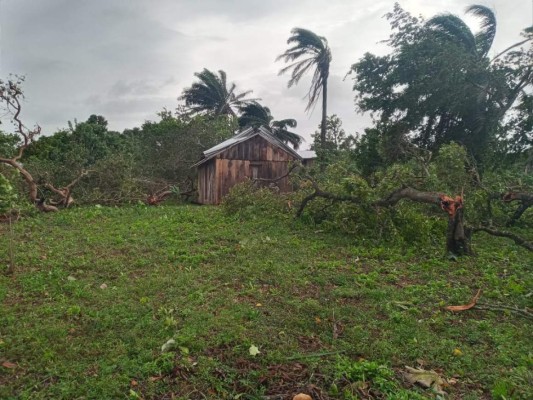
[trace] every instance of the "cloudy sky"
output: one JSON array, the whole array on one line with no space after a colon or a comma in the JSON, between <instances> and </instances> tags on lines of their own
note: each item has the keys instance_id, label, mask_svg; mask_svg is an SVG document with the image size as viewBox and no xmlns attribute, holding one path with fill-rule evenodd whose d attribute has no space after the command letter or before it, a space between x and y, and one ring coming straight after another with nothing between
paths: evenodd
<instances>
[{"instance_id":1,"label":"cloudy sky","mask_svg":"<svg viewBox=\"0 0 533 400\"><path fill-rule=\"evenodd\" d=\"M238 90L250 90L268 106L276 118L295 118L298 122L297 132L307 138L316 130L320 119L320 107L310 114L304 112L309 80L302 80L297 87L286 89L287 76L276 76L283 63L274 61L286 48L286 41L293 26L307 28L328 39L333 56L329 81L329 114L336 113L340 116L348 133L359 132L370 123L369 117L355 113L351 78L344 78L351 65L366 52L383 53L388 50L380 41L388 37L391 30L382 16L393 8L394 1L387 0L75 0L0 0L0 77L5 78L11 73L26 75L24 120L29 124L40 123L46 135L66 126L69 119L86 120L90 114L101 114L107 118L111 128L119 131L141 125L145 120L157 120L156 113L165 107L172 110L178 105L177 96L194 81L193 73L205 68L226 71L229 79L237 84ZM493 52L498 52L518 40L520 30L532 24L532 0L399 0L402 7L414 14L427 17L447 11L463 16L464 8L473 3L488 5L495 10L499 24ZM465 18L473 28L477 21Z\"/></svg>"}]
</instances>

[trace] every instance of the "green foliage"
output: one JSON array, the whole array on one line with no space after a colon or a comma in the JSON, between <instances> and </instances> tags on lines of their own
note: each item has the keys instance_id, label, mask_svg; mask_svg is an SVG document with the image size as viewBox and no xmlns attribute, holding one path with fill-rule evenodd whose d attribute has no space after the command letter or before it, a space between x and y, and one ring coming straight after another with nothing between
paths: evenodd
<instances>
[{"instance_id":1,"label":"green foliage","mask_svg":"<svg viewBox=\"0 0 533 400\"><path fill-rule=\"evenodd\" d=\"M438 186L441 191L454 195L459 194L470 186L472 182L472 176L467 170L467 153L465 147L453 142L452 142L441 147L434 161L435 176L436 180L434 186Z\"/></svg>"},{"instance_id":2,"label":"green foliage","mask_svg":"<svg viewBox=\"0 0 533 400\"><path fill-rule=\"evenodd\" d=\"M262 126L268 129L276 137L285 143L290 143L297 150L303 140L303 138L294 132L289 131L289 128L295 128L297 124L296 120L292 119L274 120L269 108L263 106L254 100L253 102L240 107L241 114L238 119L238 123L240 128L254 127L255 128Z\"/></svg>"},{"instance_id":3,"label":"green foliage","mask_svg":"<svg viewBox=\"0 0 533 400\"><path fill-rule=\"evenodd\" d=\"M10 210L14 207L17 196L15 192L13 187L8 179L0 172L0 215L4 214Z\"/></svg>"},{"instance_id":4,"label":"green foliage","mask_svg":"<svg viewBox=\"0 0 533 400\"><path fill-rule=\"evenodd\" d=\"M376 362L364 360L354 361L346 357L339 357L335 363L336 379L346 379L350 384L344 391L343 395L345 399L359 399L360 390L364 392L370 392L375 396L383 397L389 399L399 400L420 399L426 398L415 392L402 389L397 381L396 382L394 371L390 368Z\"/></svg>"},{"instance_id":5,"label":"green foliage","mask_svg":"<svg viewBox=\"0 0 533 400\"><path fill-rule=\"evenodd\" d=\"M195 171L189 167L201 158L202 151L224 140L233 134L236 124L223 117L197 116L192 118L183 116L177 117L167 112L162 112L158 122L147 121L139 128L128 130L121 134L107 130L107 121L101 116L92 115L86 122L69 124L69 130L61 130L50 136L43 137L28 148L23 159L24 165L32 174L37 183L41 184L41 194L47 199L55 195L42 187L46 183L50 183L57 187L65 186L77 178L82 170L91 171L74 186L73 195L77 204L114 204L129 203L144 200L146 196L168 187L173 187L180 191L187 191L191 189ZM22 194L23 185L17 190Z\"/></svg>"},{"instance_id":6,"label":"green foliage","mask_svg":"<svg viewBox=\"0 0 533 400\"><path fill-rule=\"evenodd\" d=\"M266 216L273 217L287 215L288 209L288 198L267 187L259 187L253 182L248 180L242 183L235 185L224 199L221 205L225 212L231 215L235 215L240 218L249 219L263 218Z\"/></svg>"},{"instance_id":7,"label":"green foliage","mask_svg":"<svg viewBox=\"0 0 533 400\"><path fill-rule=\"evenodd\" d=\"M322 124L319 124L318 129L313 135L312 133L313 143L310 148L316 151L318 161L326 164L329 164L348 155L355 142L355 138L351 135L347 136L345 131L342 127L342 120L335 114L334 114L326 118L326 133L324 146L321 142L321 128Z\"/></svg>"},{"instance_id":8,"label":"green foliage","mask_svg":"<svg viewBox=\"0 0 533 400\"><path fill-rule=\"evenodd\" d=\"M412 16L396 4L394 10L387 15L393 32L387 42L392 52L381 57L368 53L352 67L355 77L354 88L357 92L356 101L359 110L373 112L380 124L389 126L404 139L426 149L437 150L442 144L455 141L463 144L479 163L495 150L494 144L499 134L507 137L507 130L514 129L512 135L523 138L525 132L519 121L515 120L502 132L503 125L508 122L513 110L527 110L527 95L521 105L516 107L519 92L531 86L527 65L531 64L533 48L525 41L530 48L515 47L514 51L501 54L499 58L490 60L487 55L495 35L496 23L494 13L485 6L472 6L466 11L481 19L481 29L474 34L459 17L447 14L437 16L427 21ZM515 141L514 151L524 151L527 141ZM390 134L390 129L381 131L383 135Z\"/></svg>"},{"instance_id":9,"label":"green foliage","mask_svg":"<svg viewBox=\"0 0 533 400\"><path fill-rule=\"evenodd\" d=\"M19 139L16 135L12 134L7 134L1 131L0 132L0 157L9 158L15 155L17 147L19 143Z\"/></svg>"},{"instance_id":10,"label":"green foliage","mask_svg":"<svg viewBox=\"0 0 533 400\"><path fill-rule=\"evenodd\" d=\"M252 92L248 91L236 94L236 86L233 82L228 88L226 72L219 70L217 74L205 68L204 70L194 75L199 80L191 85L191 87L184 89L180 99L184 101L189 113L196 114L203 114L205 113L216 116L225 116L234 117L238 108L248 103L253 100L244 98Z\"/></svg>"},{"instance_id":11,"label":"green foliage","mask_svg":"<svg viewBox=\"0 0 533 400\"><path fill-rule=\"evenodd\" d=\"M384 160L382 156L381 145L381 135L379 130L374 128L366 128L364 134L357 137L355 141L354 149L352 155L353 160L363 176L369 176L374 173L377 172L380 167L384 166Z\"/></svg>"}]
</instances>

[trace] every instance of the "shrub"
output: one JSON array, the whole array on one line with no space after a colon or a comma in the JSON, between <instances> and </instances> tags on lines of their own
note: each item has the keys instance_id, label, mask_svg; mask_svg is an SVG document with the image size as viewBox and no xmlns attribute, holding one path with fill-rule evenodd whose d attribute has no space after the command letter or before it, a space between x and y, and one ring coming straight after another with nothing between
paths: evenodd
<instances>
[{"instance_id":1,"label":"shrub","mask_svg":"<svg viewBox=\"0 0 533 400\"><path fill-rule=\"evenodd\" d=\"M222 205L223 209L229 214L240 216L238 217L255 218L259 215L263 216L276 216L287 215L291 205L290 196L281 194L270 188L266 187L257 187L252 181L248 180L234 186L223 200Z\"/></svg>"},{"instance_id":2,"label":"shrub","mask_svg":"<svg viewBox=\"0 0 533 400\"><path fill-rule=\"evenodd\" d=\"M14 189L10 182L4 175L0 173L0 215L4 214L10 211L14 206L17 197Z\"/></svg>"}]
</instances>

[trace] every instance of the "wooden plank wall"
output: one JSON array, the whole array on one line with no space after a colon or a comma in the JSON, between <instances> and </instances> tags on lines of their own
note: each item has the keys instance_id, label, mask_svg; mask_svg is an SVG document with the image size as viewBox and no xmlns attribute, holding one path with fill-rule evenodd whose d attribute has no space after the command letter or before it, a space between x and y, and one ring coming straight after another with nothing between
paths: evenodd
<instances>
[{"instance_id":1,"label":"wooden plank wall","mask_svg":"<svg viewBox=\"0 0 533 400\"><path fill-rule=\"evenodd\" d=\"M214 159L206 162L198 167L198 195L199 193L198 201L202 204L217 204L217 199L216 197L217 193L216 186L217 188L217 183L215 179L216 165L216 160Z\"/></svg>"},{"instance_id":2,"label":"wooden plank wall","mask_svg":"<svg viewBox=\"0 0 533 400\"><path fill-rule=\"evenodd\" d=\"M252 178L254 169L258 178L267 179L275 179L287 173L289 166L289 162L296 158L292 155L259 136L257 136L229 148L198 168L198 180L199 202L203 204L219 204L225 195L227 195L233 186L246 180ZM279 187L280 192L288 192L293 189L287 177L274 183ZM263 186L269 186L269 182L264 182Z\"/></svg>"},{"instance_id":3,"label":"wooden plank wall","mask_svg":"<svg viewBox=\"0 0 533 400\"><path fill-rule=\"evenodd\" d=\"M275 179L287 173L289 163L281 161L258 161L218 159L216 165L216 180L218 181L217 194L217 203L221 201L224 196L227 195L232 187L237 184L252 178L252 168L258 168L258 178L267 179ZM274 183L280 190L280 192L289 192L293 189L288 177L286 177ZM262 182L262 186L269 186L270 182Z\"/></svg>"}]
</instances>

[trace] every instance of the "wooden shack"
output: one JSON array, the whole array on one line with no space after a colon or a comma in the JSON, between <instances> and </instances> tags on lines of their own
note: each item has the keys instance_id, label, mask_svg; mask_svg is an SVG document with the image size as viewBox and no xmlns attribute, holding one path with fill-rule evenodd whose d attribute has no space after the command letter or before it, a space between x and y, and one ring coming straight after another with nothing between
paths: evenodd
<instances>
[{"instance_id":1,"label":"wooden shack","mask_svg":"<svg viewBox=\"0 0 533 400\"><path fill-rule=\"evenodd\" d=\"M203 159L193 166L198 167L198 190L199 194L198 201L202 204L219 204L223 198L233 186L248 179L276 179L288 173L290 161L303 160L296 151L276 138L264 127L248 128L238 133L231 138L203 152ZM281 192L287 192L293 190L288 177L273 182Z\"/></svg>"}]
</instances>

